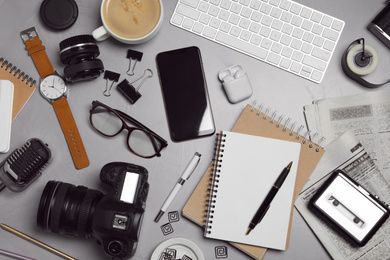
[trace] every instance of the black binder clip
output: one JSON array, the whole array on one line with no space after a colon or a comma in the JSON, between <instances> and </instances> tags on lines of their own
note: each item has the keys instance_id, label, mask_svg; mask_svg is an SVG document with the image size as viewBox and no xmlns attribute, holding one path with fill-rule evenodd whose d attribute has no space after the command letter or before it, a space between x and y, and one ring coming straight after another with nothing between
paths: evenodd
<instances>
[{"instance_id":1,"label":"black binder clip","mask_svg":"<svg viewBox=\"0 0 390 260\"><path fill-rule=\"evenodd\" d=\"M130 82L126 79L125 79L120 83L116 86L124 96L129 100L131 104L133 104L142 96L139 92L139 90L144 83L147 79L153 76L153 72L149 69L144 70L144 74L140 77L131 82ZM142 79L143 77L143 79L136 89L132 84L141 79Z\"/></svg>"},{"instance_id":2,"label":"black binder clip","mask_svg":"<svg viewBox=\"0 0 390 260\"><path fill-rule=\"evenodd\" d=\"M112 94L110 92L112 87L114 83L114 82L118 82L119 78L120 78L120 74L115 72L106 70L104 74L104 79L106 79L106 88L104 92L103 91L103 95L108 97ZM108 85L108 81L112 81L110 86Z\"/></svg>"},{"instance_id":3,"label":"black binder clip","mask_svg":"<svg viewBox=\"0 0 390 260\"><path fill-rule=\"evenodd\" d=\"M127 53L127 58L130 59L129 66L129 68L127 72L126 73L131 76L135 75L134 74L134 70L137 62L140 61L141 61L143 54L144 53L140 52L129 49ZM134 63L132 66L132 61L134 61Z\"/></svg>"}]
</instances>

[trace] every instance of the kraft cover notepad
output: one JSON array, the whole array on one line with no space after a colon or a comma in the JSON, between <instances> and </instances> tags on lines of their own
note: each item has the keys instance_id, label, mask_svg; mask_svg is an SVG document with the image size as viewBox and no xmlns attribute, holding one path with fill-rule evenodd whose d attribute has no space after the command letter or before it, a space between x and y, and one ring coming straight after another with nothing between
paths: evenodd
<instances>
[{"instance_id":1,"label":"kraft cover notepad","mask_svg":"<svg viewBox=\"0 0 390 260\"><path fill-rule=\"evenodd\" d=\"M0 57L0 79L7 80L11 81L14 85L14 96L12 114L12 120L14 120L17 115L21 110L29 99L35 90L36 89L35 80L34 80L10 62L2 57Z\"/></svg>"},{"instance_id":2,"label":"kraft cover notepad","mask_svg":"<svg viewBox=\"0 0 390 260\"><path fill-rule=\"evenodd\" d=\"M292 200L300 152L301 144L295 142L225 131L221 131L218 138L210 191L210 195L205 232L205 237L271 248L280 250L284 250L286 246ZM286 179L276 195L261 222L247 235L248 226L259 207L282 171L292 161L292 167Z\"/></svg>"},{"instance_id":3,"label":"kraft cover notepad","mask_svg":"<svg viewBox=\"0 0 390 260\"><path fill-rule=\"evenodd\" d=\"M295 200L325 151L317 144L300 135L288 128L288 123L279 122L274 116L267 116L251 105L247 105L238 119L231 131L234 132L260 136L302 143L293 198L293 202ZM205 215L208 205L208 193L210 175L212 171L211 165L207 170L187 202L182 211L183 215L200 226L204 227L206 219ZM231 242L232 245L255 259L263 259L266 253L267 248L239 243ZM289 226L288 239L285 247L288 248L291 226L293 209L293 205L291 208L291 216Z\"/></svg>"}]
</instances>

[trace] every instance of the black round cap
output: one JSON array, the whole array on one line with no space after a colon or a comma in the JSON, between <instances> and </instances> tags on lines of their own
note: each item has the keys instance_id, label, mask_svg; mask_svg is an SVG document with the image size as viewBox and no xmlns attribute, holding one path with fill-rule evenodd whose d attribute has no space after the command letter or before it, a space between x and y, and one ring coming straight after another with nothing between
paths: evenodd
<instances>
[{"instance_id":1,"label":"black round cap","mask_svg":"<svg viewBox=\"0 0 390 260\"><path fill-rule=\"evenodd\" d=\"M41 5L40 10L40 15L42 20L45 25L54 30L64 30L72 26L76 22L78 15L78 6L74 0L44 0Z\"/></svg>"}]
</instances>

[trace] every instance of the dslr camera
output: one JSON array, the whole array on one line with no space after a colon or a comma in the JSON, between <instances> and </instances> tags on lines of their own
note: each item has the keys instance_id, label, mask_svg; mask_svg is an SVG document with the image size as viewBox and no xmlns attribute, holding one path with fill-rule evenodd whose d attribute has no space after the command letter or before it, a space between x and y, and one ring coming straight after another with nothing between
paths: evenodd
<instances>
[{"instance_id":1,"label":"dslr camera","mask_svg":"<svg viewBox=\"0 0 390 260\"><path fill-rule=\"evenodd\" d=\"M149 188L148 179L148 173L146 169L140 166L132 164L120 162L107 163L101 170L100 175L100 180L110 186L110 191L104 195L100 191L87 188L83 186L75 186L71 184L54 181L49 181L44 188L39 205L37 217L37 226L43 230L73 237L95 238L98 244L102 246L106 254L114 259L121 259L133 256L136 250L145 208L147 196Z\"/></svg>"}]
</instances>

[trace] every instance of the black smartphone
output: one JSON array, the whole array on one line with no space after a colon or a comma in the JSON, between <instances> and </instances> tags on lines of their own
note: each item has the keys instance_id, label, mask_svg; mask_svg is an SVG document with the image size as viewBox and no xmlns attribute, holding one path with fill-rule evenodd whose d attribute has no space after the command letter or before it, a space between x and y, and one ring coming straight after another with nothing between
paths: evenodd
<instances>
[{"instance_id":1,"label":"black smartphone","mask_svg":"<svg viewBox=\"0 0 390 260\"><path fill-rule=\"evenodd\" d=\"M157 67L160 81L170 133L172 140L178 142L211 135L215 133L215 126L210 103L201 55L199 48L193 46L180 49L177 49L159 53L156 58Z\"/></svg>"}]
</instances>

